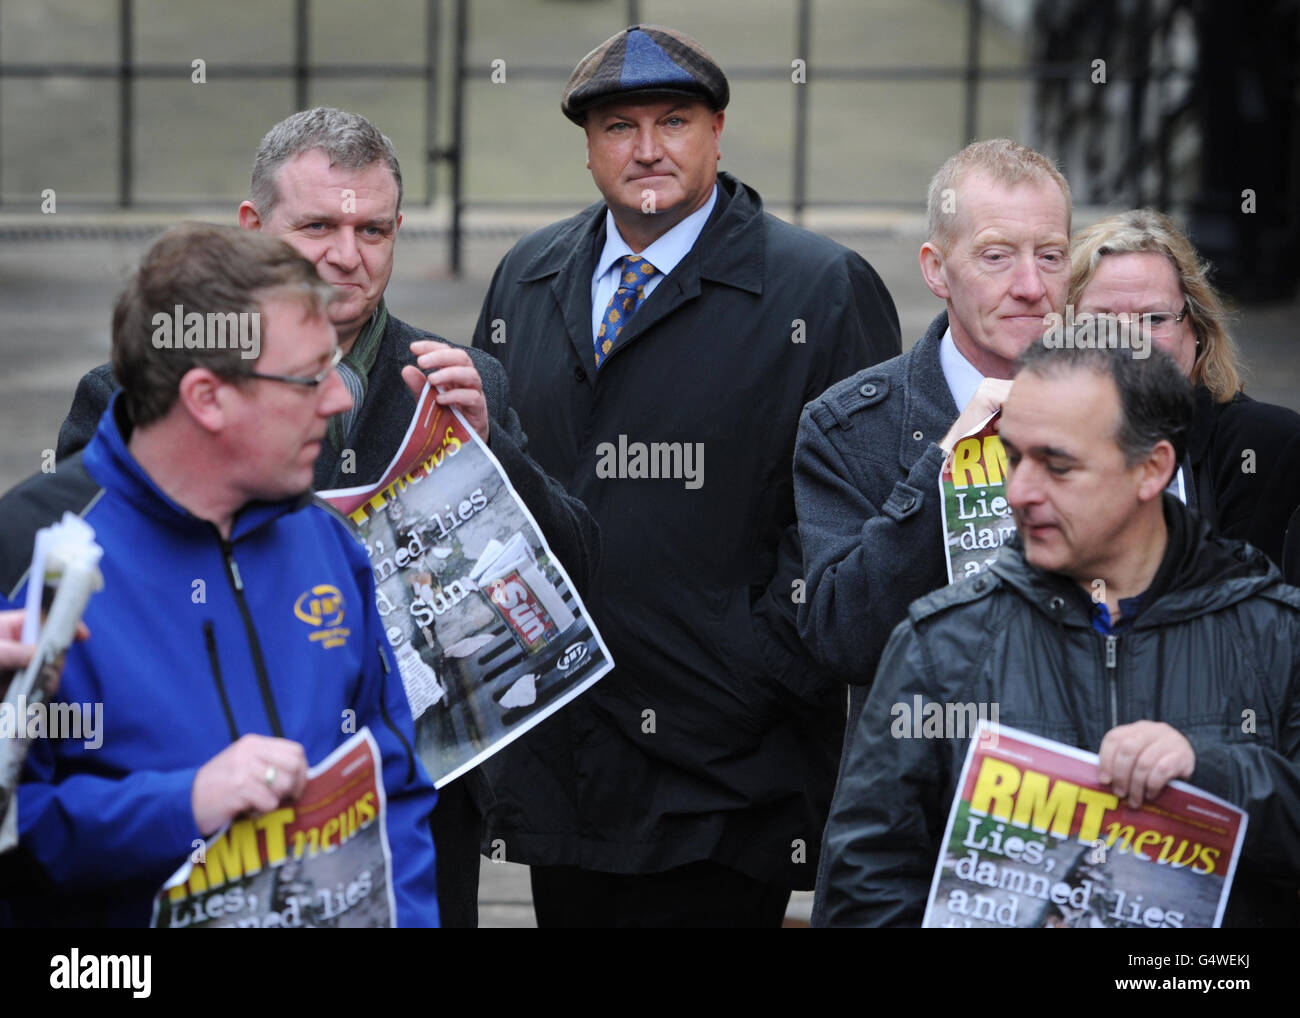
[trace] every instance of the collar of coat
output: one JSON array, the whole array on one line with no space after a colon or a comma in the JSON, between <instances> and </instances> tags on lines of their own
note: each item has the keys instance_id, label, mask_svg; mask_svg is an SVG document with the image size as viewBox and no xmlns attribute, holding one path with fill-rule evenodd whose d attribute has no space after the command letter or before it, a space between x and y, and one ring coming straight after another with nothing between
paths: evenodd
<instances>
[{"instance_id":1,"label":"collar of coat","mask_svg":"<svg viewBox=\"0 0 1300 1018\"><path fill-rule=\"evenodd\" d=\"M609 359L620 358L637 339L683 304L700 296L703 279L761 295L764 286L766 229L759 194L729 174L718 173L718 200L696 243L629 322ZM522 284L550 279L549 288L561 314L571 344L581 363L592 363L591 308L591 277L596 259L605 239L605 203L597 203L563 224L521 272L517 280ZM587 372L588 385L594 384L594 373Z\"/></svg>"},{"instance_id":2,"label":"collar of coat","mask_svg":"<svg viewBox=\"0 0 1300 1018\"><path fill-rule=\"evenodd\" d=\"M923 336L907 354L907 372L904 390L904 425L899 434L899 463L908 472L931 442L938 443L961 411L956 406L940 361L940 348L943 337L948 328L948 315L946 308L934 318ZM913 435L922 433L923 439L918 442Z\"/></svg>"},{"instance_id":3,"label":"collar of coat","mask_svg":"<svg viewBox=\"0 0 1300 1018\"><path fill-rule=\"evenodd\" d=\"M660 289L676 277L681 290L699 292L699 280L706 279L759 294L763 292L765 231L761 228L762 200L757 192L725 171L718 174L718 200L695 245L674 271L660 283ZM536 281L550 276L574 274L589 290L595 257L604 244L606 204L598 202L569 220L524 268L519 278L521 282Z\"/></svg>"},{"instance_id":4,"label":"collar of coat","mask_svg":"<svg viewBox=\"0 0 1300 1018\"><path fill-rule=\"evenodd\" d=\"M1281 574L1262 552L1242 541L1214 536L1208 523L1167 492L1161 496L1168 536L1164 558L1150 587L1143 594L1143 610L1134 623L1134 630L1171 624L1219 610L1281 583ZM1061 624L1091 627L1092 600L1080 585L1070 578L1031 567L1024 556L1023 544L1018 534L1007 543L989 569L1025 599Z\"/></svg>"},{"instance_id":5,"label":"collar of coat","mask_svg":"<svg viewBox=\"0 0 1300 1018\"><path fill-rule=\"evenodd\" d=\"M134 426L127 415L122 391L115 391L82 458L85 468L95 482L125 500L137 511L171 530L210 534L216 534L215 524L196 516L165 493L129 451L128 443ZM312 492L305 491L300 494L272 502L256 500L248 502L234 514L229 540L232 544L289 513L296 512L312 502Z\"/></svg>"}]
</instances>

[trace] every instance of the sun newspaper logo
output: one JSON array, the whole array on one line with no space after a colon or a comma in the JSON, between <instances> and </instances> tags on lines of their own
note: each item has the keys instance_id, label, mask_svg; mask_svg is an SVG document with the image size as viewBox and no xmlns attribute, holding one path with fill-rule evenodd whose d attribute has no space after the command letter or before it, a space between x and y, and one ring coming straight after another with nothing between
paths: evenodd
<instances>
[{"instance_id":1,"label":"sun newspaper logo","mask_svg":"<svg viewBox=\"0 0 1300 1018\"><path fill-rule=\"evenodd\" d=\"M302 593L295 601L293 611L296 617L316 629L309 636L309 640L320 643L326 648L343 647L351 630L340 626L344 617L343 596L336 586L325 584L319 584Z\"/></svg>"},{"instance_id":2,"label":"sun newspaper logo","mask_svg":"<svg viewBox=\"0 0 1300 1018\"><path fill-rule=\"evenodd\" d=\"M148 998L151 992L151 955L81 955L78 949L73 948L68 955L58 954L51 958L50 986L55 989L130 989L134 998Z\"/></svg>"}]
</instances>

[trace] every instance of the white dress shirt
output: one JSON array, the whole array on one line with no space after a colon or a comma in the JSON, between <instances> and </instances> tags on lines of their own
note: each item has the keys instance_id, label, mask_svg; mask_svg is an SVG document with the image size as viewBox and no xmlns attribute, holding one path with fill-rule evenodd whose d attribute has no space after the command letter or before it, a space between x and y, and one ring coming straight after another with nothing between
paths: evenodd
<instances>
[{"instance_id":1,"label":"white dress shirt","mask_svg":"<svg viewBox=\"0 0 1300 1018\"><path fill-rule=\"evenodd\" d=\"M667 274L671 272L693 247L716 203L717 184L706 203L644 249L639 254L658 270L644 285L644 293L647 298ZM592 297L592 335L594 344L610 300L618 288L620 274L617 268L620 259L625 256L635 254L620 233L611 212L606 210L606 241L593 273L591 289Z\"/></svg>"},{"instance_id":2,"label":"white dress shirt","mask_svg":"<svg viewBox=\"0 0 1300 1018\"><path fill-rule=\"evenodd\" d=\"M965 357L956 346L950 327L943 336L939 353L941 367L959 414L966 408L984 377Z\"/></svg>"}]
</instances>

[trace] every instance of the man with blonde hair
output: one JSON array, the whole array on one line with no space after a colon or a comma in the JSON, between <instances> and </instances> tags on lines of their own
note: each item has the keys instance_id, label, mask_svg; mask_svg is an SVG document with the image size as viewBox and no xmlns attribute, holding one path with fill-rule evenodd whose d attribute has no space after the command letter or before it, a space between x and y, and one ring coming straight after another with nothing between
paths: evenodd
<instances>
[{"instance_id":1,"label":"man with blonde hair","mask_svg":"<svg viewBox=\"0 0 1300 1018\"><path fill-rule=\"evenodd\" d=\"M920 250L920 269L929 289L947 305L911 350L835 385L805 408L800 422L795 459L795 493L807 588L798 615L800 634L814 656L850 686L848 732L853 731L886 641L912 601L946 583L938 484L942 463L957 440L1002 406L1018 356L1043 332L1045 316L1063 309L1069 276L1070 195L1068 185L1050 159L1007 138L974 143L947 160L929 187L929 237ZM820 869L813 924L819 924L825 868Z\"/></svg>"},{"instance_id":2,"label":"man with blonde hair","mask_svg":"<svg viewBox=\"0 0 1300 1018\"><path fill-rule=\"evenodd\" d=\"M1153 345L1167 352L1196 388L1196 410L1183 469L1188 502L1225 536L1244 539L1260 548L1278 566L1283 567L1283 549L1289 520L1300 505L1300 415L1287 408L1256 401L1244 395L1237 349L1228 332L1224 303L1208 279L1210 266L1200 258L1190 241L1169 218L1151 209L1137 209L1107 217L1075 235L1071 249L1072 272L1068 300L1077 314L1117 314L1148 323ZM1300 582L1294 568L1286 577L1290 583Z\"/></svg>"}]
</instances>

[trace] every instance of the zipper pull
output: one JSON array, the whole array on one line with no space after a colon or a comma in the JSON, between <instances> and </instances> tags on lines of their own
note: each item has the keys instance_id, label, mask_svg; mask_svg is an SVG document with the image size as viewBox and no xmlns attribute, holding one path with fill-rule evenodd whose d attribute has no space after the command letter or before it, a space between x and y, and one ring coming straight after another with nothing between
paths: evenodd
<instances>
[{"instance_id":1,"label":"zipper pull","mask_svg":"<svg viewBox=\"0 0 1300 1018\"><path fill-rule=\"evenodd\" d=\"M1118 726L1118 680L1116 667L1117 659L1117 646L1118 636L1109 633L1106 637L1105 654L1105 665L1110 677L1109 685L1110 689L1111 724L1113 728Z\"/></svg>"},{"instance_id":2,"label":"zipper pull","mask_svg":"<svg viewBox=\"0 0 1300 1018\"><path fill-rule=\"evenodd\" d=\"M233 556L233 550L230 544L223 541L222 546L223 555L233 584L236 590L241 592L245 589L242 580L237 564Z\"/></svg>"}]
</instances>

